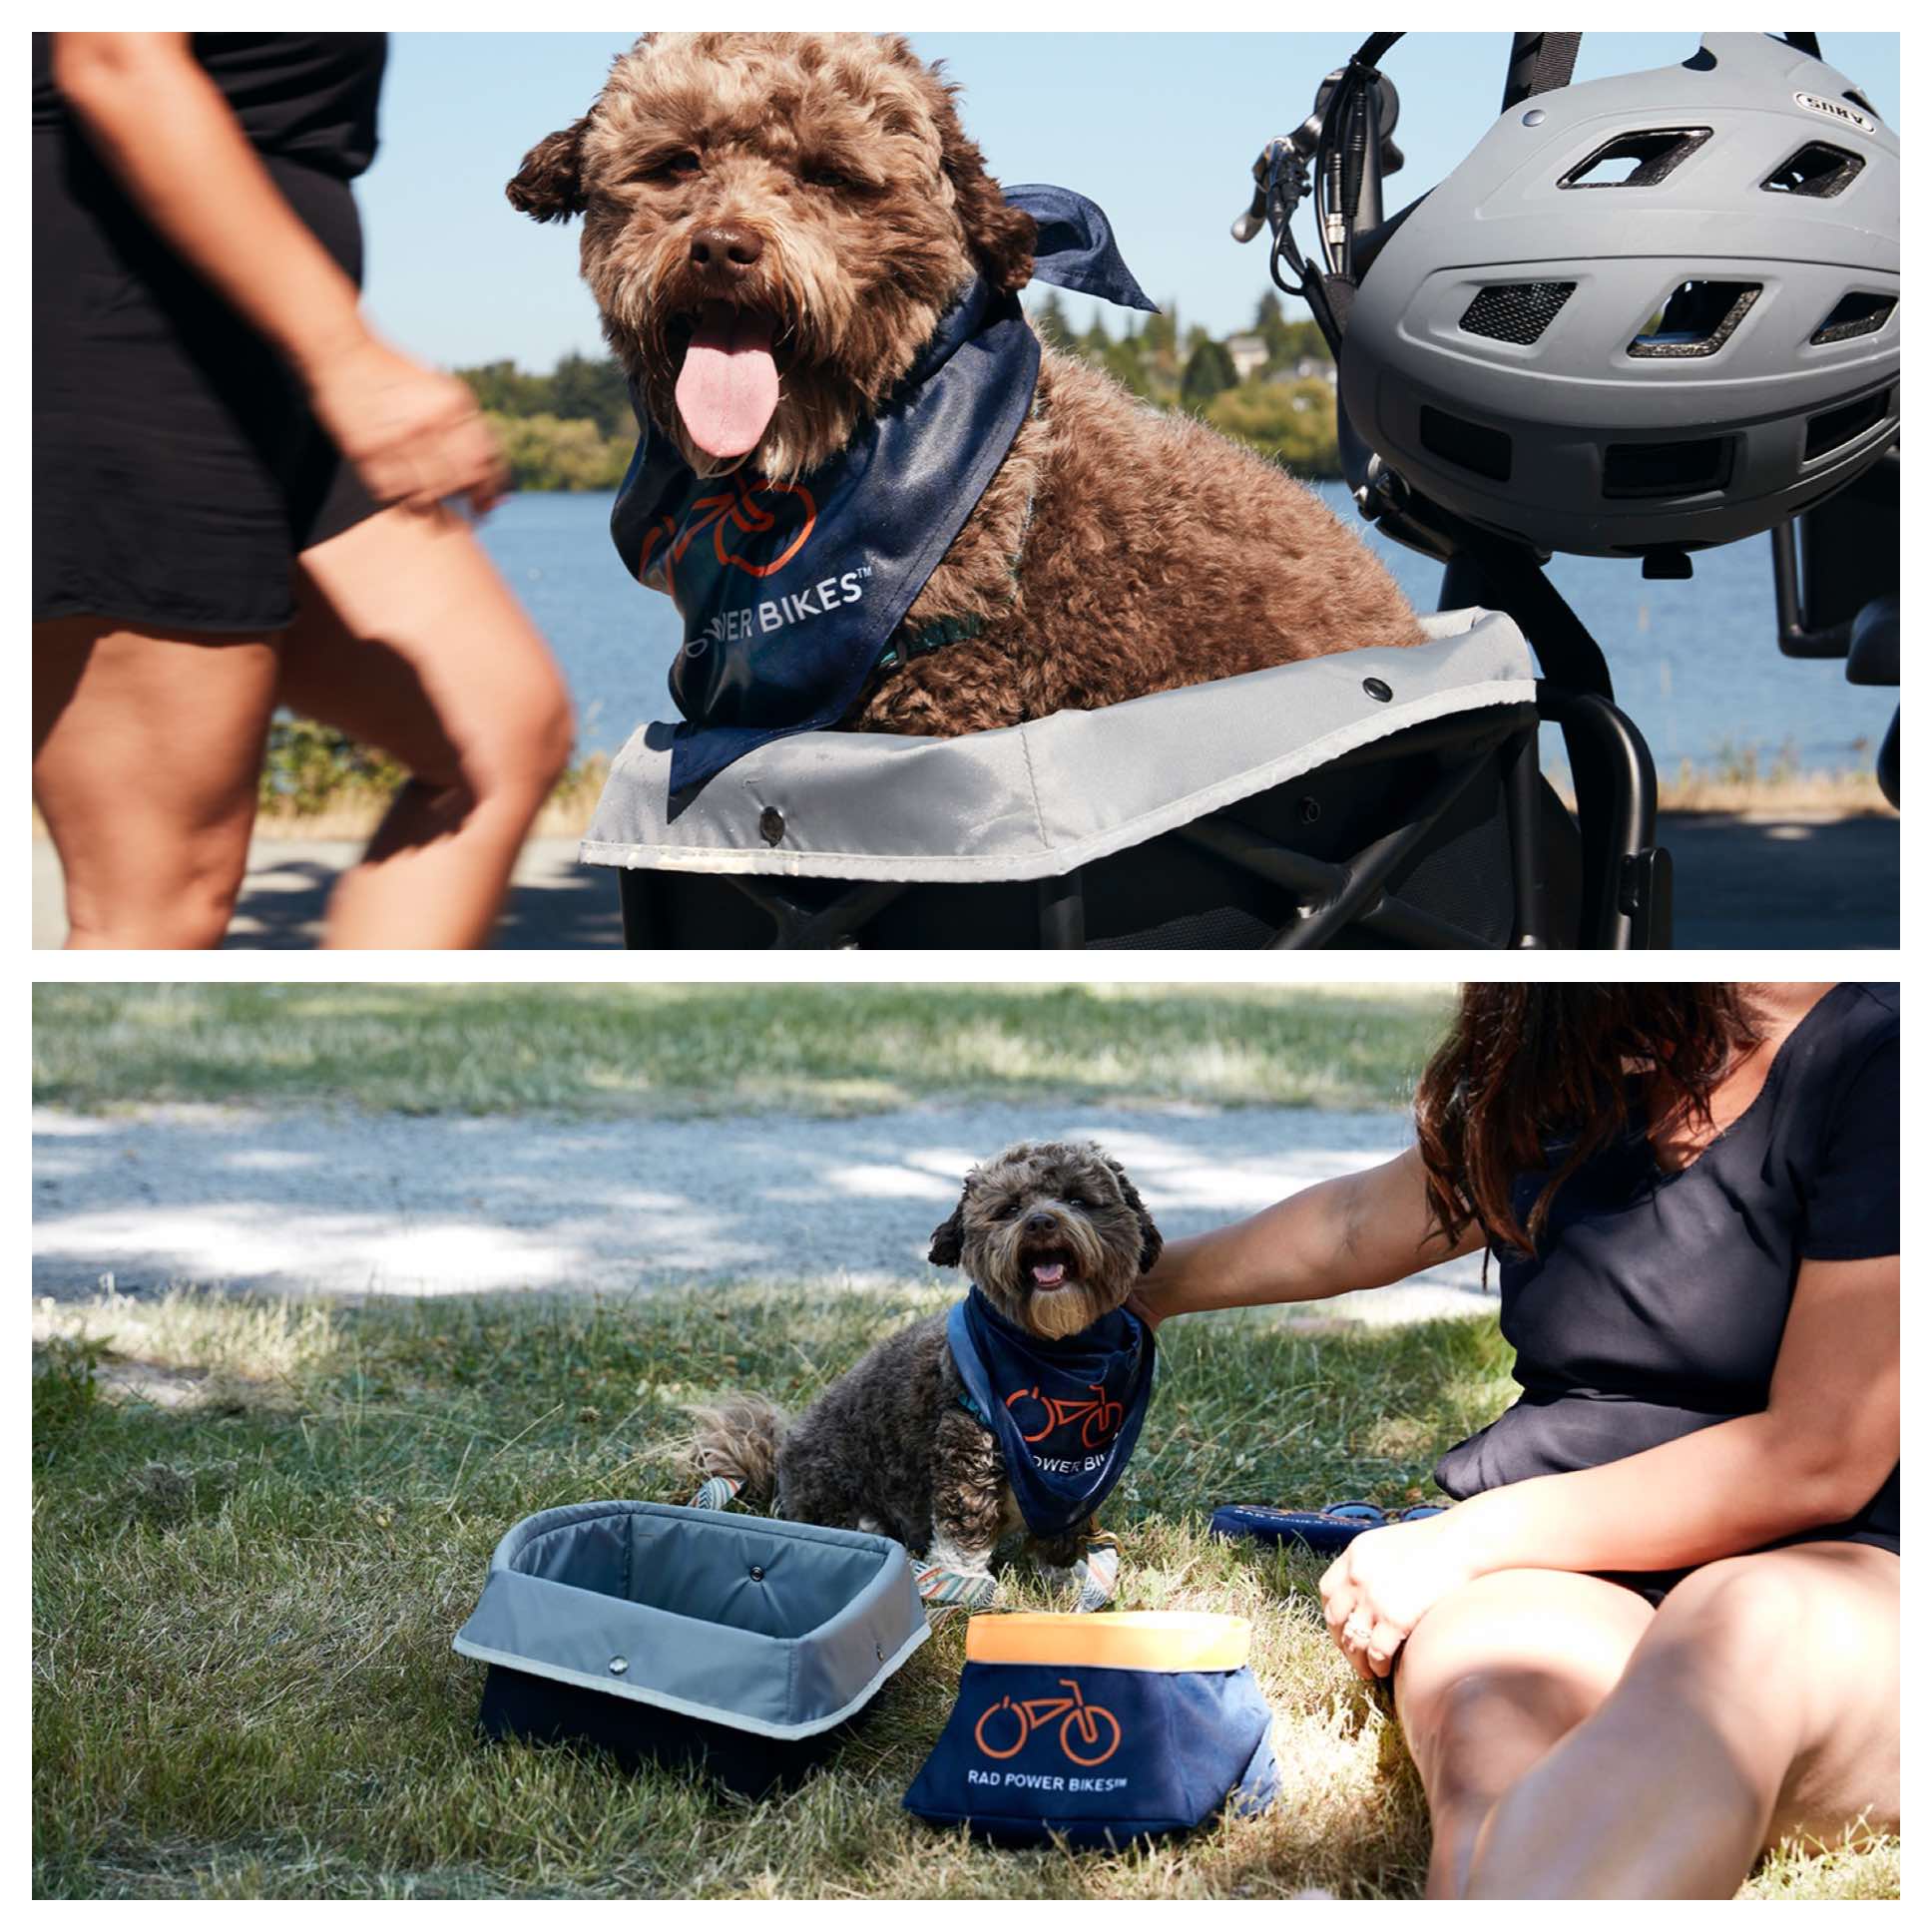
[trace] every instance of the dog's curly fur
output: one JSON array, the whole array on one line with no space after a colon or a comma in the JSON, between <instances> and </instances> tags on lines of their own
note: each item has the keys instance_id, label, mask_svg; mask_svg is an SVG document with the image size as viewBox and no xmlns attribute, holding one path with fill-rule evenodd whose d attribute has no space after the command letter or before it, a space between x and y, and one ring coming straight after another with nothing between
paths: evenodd
<instances>
[{"instance_id":1,"label":"dog's curly fur","mask_svg":"<svg viewBox=\"0 0 1932 1932\"><path fill-rule=\"evenodd\" d=\"M514 206L541 221L583 217L581 260L612 348L699 474L726 467L690 441L674 393L695 313L722 295L774 317L781 400L746 463L775 479L806 474L835 454L907 373L947 307L978 270L1009 291L1030 279L1035 224L1006 203L958 119L955 92L897 36L700 33L646 36L619 60L589 113L533 148L507 191ZM1033 410L980 503L911 608L906 626L977 617L983 632L875 677L846 725L916 735L950 735L1088 708L1345 649L1418 642L1417 622L1387 573L1304 486L1186 415L1162 416L1077 359L1046 349ZM754 237L757 264L725 285L693 254L699 231Z\"/></svg>"},{"instance_id":2,"label":"dog's curly fur","mask_svg":"<svg viewBox=\"0 0 1932 1932\"><path fill-rule=\"evenodd\" d=\"M963 1390L940 1315L914 1322L879 1343L792 1423L763 1398L741 1394L695 1413L690 1465L696 1477L724 1476L740 1484L742 1501L795 1520L888 1534L914 1552L970 1574L987 1572L996 1546L1022 1523L995 1438L959 1405ZM961 1266L1006 1317L1044 1338L1074 1335L1120 1306L1162 1249L1160 1232L1124 1169L1091 1144L1023 1143L970 1172L957 1208L933 1233L929 1258L936 1266ZM1079 1553L1081 1532L1035 1542L1036 1555L1051 1568L1067 1569ZM1067 1283L1047 1290L1034 1285L1032 1265L1048 1256L1066 1262Z\"/></svg>"}]
</instances>

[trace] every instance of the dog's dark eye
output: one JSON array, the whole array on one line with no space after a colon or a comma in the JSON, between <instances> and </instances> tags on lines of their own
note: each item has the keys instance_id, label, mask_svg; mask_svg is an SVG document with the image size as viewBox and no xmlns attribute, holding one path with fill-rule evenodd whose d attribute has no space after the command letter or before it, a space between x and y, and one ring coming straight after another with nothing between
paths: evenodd
<instances>
[{"instance_id":1,"label":"dog's dark eye","mask_svg":"<svg viewBox=\"0 0 1932 1932\"><path fill-rule=\"evenodd\" d=\"M1092 1205L1082 1197L1076 1194L1069 1194L1063 1197L1063 1205L1078 1210L1084 1210Z\"/></svg>"},{"instance_id":2,"label":"dog's dark eye","mask_svg":"<svg viewBox=\"0 0 1932 1932\"><path fill-rule=\"evenodd\" d=\"M803 179L809 185L833 191L847 191L857 186L852 178L834 169L827 167L813 167L804 172Z\"/></svg>"},{"instance_id":3,"label":"dog's dark eye","mask_svg":"<svg viewBox=\"0 0 1932 1932\"><path fill-rule=\"evenodd\" d=\"M684 151L659 162L650 171L651 179L667 182L688 179L700 173L702 169L701 158L693 151Z\"/></svg>"}]
</instances>

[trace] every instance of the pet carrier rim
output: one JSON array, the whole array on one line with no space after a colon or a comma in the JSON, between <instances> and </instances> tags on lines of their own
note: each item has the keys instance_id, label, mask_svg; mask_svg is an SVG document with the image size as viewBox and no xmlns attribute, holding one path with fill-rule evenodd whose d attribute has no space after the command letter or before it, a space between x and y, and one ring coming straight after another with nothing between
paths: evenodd
<instances>
[{"instance_id":1,"label":"pet carrier rim","mask_svg":"<svg viewBox=\"0 0 1932 1932\"><path fill-rule=\"evenodd\" d=\"M501 1578L608 1602L623 1602L583 1587L517 1570L514 1559L542 1536L614 1516L654 1518L706 1523L739 1532L753 1530L792 1542L870 1551L882 1559L872 1578L840 1609L811 1630L787 1638L747 1632L774 1651L792 1657L854 1607L910 1589L905 1549L887 1537L777 1519L635 1500L613 1499L554 1507L525 1518L506 1531L492 1551L482 1599L452 1640L452 1650L479 1663L595 1691L779 1741L802 1739L831 1729L859 1712L931 1635L922 1610L912 1618L906 1636L894 1651L878 1648L878 1666L856 1692L831 1711L792 1721L776 1721L727 1706L694 1699L621 1676L578 1669L524 1652L508 1652L466 1636ZM658 1621L687 1625L695 1632L717 1631L710 1621L653 1606L627 1604Z\"/></svg>"}]
</instances>

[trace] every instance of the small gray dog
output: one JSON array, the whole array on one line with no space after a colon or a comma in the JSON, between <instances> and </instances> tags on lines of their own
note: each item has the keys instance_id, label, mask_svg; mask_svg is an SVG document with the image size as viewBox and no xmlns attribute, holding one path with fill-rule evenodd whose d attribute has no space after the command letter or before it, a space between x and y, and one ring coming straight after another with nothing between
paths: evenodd
<instances>
[{"instance_id":1,"label":"small gray dog","mask_svg":"<svg viewBox=\"0 0 1932 1932\"><path fill-rule=\"evenodd\" d=\"M746 1504L795 1520L892 1536L935 1571L974 1581L983 1592L960 1600L989 1601L991 1560L1000 1541L1025 1521L999 1433L973 1401L949 1337L949 1314L916 1320L877 1345L793 1422L759 1396L739 1395L697 1413L691 1459L700 1476L732 1484ZM933 1233L929 1259L937 1266L963 1266L993 1312L987 1319L1023 1361L1026 1338L1078 1347L1088 1334L1121 1327L1147 1355L1139 1400L1152 1377L1152 1334L1118 1310L1161 1251L1162 1237L1125 1170L1093 1144L1021 1143L967 1174L959 1206ZM1050 1430L1071 1429L1072 1457L1045 1462L1047 1470L1100 1464L1082 1451L1121 1437L1123 1408L1095 1385L1096 1396L1048 1406L1037 1385L994 1400L1019 1407L1006 1439L1051 1443ZM1085 1518L1057 1535L1030 1537L1039 1561L1070 1582L1091 1525Z\"/></svg>"}]
</instances>

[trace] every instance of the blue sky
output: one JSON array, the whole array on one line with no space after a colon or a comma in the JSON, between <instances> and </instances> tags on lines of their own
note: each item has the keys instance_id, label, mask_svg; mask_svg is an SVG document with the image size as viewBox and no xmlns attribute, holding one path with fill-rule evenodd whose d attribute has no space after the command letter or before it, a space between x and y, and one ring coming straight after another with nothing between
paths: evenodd
<instances>
[{"instance_id":1,"label":"blue sky","mask_svg":"<svg viewBox=\"0 0 1932 1932\"><path fill-rule=\"evenodd\" d=\"M1220 335L1247 323L1268 280L1262 242L1237 247L1226 229L1245 201L1248 169L1262 142L1304 118L1320 76L1343 62L1363 36L1351 34L914 34L914 44L964 86L963 117L1001 180L1054 182L1090 195L1110 213L1126 258L1154 297ZM381 153L358 187L368 241L367 301L374 320L404 348L448 367L507 357L544 370L566 351L601 349L593 305L577 274L576 227L536 226L509 209L502 188L530 144L585 112L628 34L397 34L382 102ZM1398 207L1444 176L1489 126L1499 101L1508 35L1428 33L1405 38L1385 64L1403 99L1398 141L1409 163L1388 185L1389 207ZM1822 34L1824 56L1863 88L1888 124L1897 125L1899 54L1896 34ZM1696 34L1585 34L1578 74L1582 80L1680 61L1695 49ZM1078 321L1092 306L1068 303Z\"/></svg>"}]
</instances>

